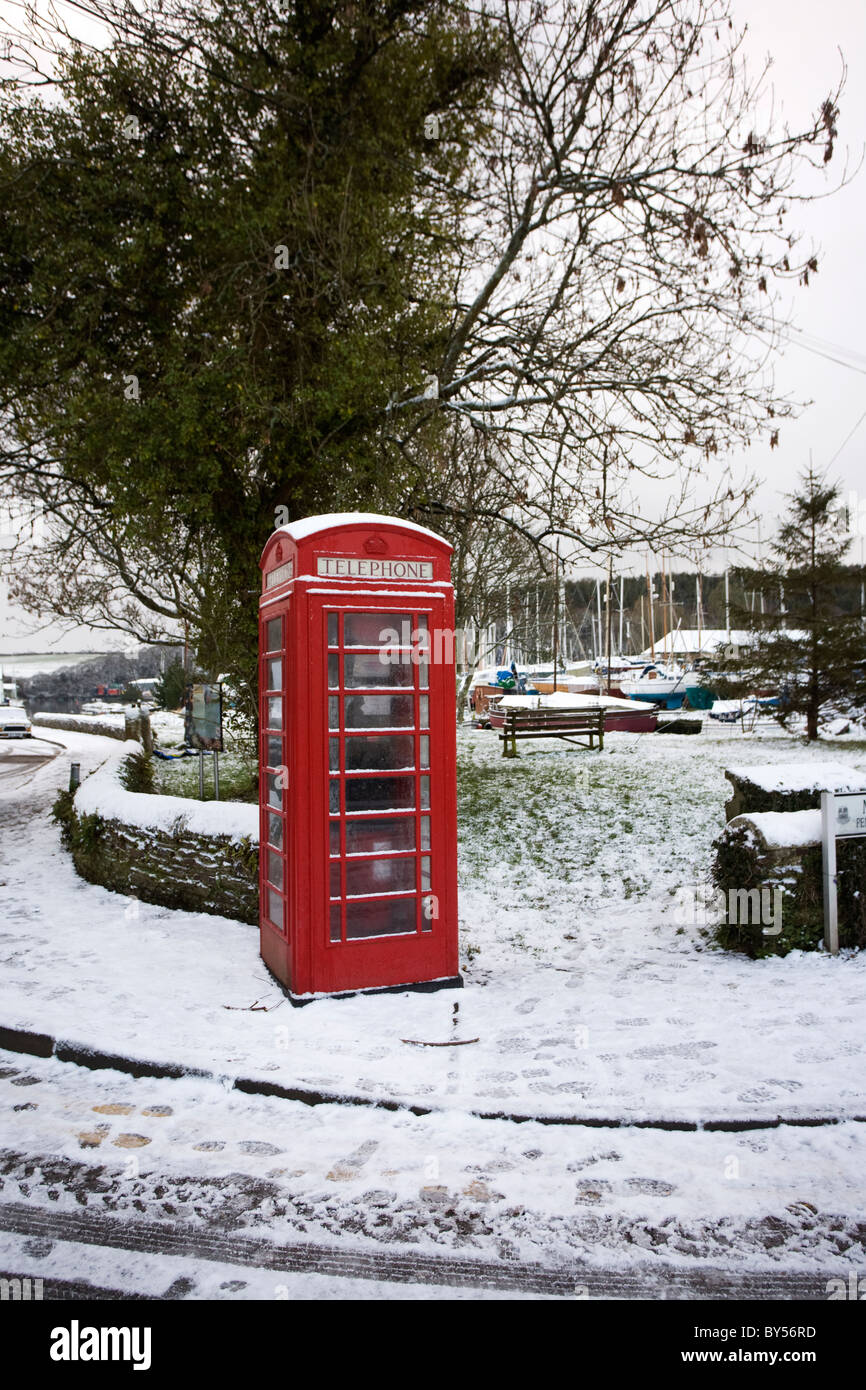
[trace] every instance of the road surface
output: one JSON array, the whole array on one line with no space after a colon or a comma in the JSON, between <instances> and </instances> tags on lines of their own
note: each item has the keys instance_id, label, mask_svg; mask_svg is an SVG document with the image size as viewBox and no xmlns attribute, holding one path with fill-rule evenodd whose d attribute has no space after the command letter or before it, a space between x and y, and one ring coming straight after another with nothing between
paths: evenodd
<instances>
[{"instance_id":1,"label":"road surface","mask_svg":"<svg viewBox=\"0 0 866 1390\"><path fill-rule=\"evenodd\" d=\"M0 791L19 790L29 781L38 769L54 759L62 750L60 745L35 737L28 739L0 739Z\"/></svg>"}]
</instances>

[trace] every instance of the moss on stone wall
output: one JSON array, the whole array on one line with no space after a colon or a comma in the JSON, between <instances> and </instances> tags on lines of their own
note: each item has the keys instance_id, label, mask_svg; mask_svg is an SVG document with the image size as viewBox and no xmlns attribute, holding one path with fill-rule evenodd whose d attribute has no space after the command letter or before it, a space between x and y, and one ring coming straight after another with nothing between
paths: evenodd
<instances>
[{"instance_id":1,"label":"moss on stone wall","mask_svg":"<svg viewBox=\"0 0 866 1390\"><path fill-rule=\"evenodd\" d=\"M93 815L77 815L72 794L63 790L55 802L53 814L59 824L64 845L70 850L77 872L89 882L162 906L221 915L252 924L258 924L258 848L248 839L238 842L227 836L208 836L191 832L178 823L172 832L141 828Z\"/></svg>"}]
</instances>

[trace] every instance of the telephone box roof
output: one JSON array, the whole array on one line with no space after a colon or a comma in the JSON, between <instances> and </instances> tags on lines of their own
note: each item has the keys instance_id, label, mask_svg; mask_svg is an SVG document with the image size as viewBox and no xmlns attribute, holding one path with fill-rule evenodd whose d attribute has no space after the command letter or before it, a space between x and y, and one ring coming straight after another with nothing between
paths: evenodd
<instances>
[{"instance_id":1,"label":"telephone box roof","mask_svg":"<svg viewBox=\"0 0 866 1390\"><path fill-rule=\"evenodd\" d=\"M296 543L318 533L333 530L340 530L353 526L396 527L424 536L452 550L450 543L436 533L415 523L391 516L369 513L355 512L327 514L306 518L291 522L277 529L277 533L285 534Z\"/></svg>"}]
</instances>

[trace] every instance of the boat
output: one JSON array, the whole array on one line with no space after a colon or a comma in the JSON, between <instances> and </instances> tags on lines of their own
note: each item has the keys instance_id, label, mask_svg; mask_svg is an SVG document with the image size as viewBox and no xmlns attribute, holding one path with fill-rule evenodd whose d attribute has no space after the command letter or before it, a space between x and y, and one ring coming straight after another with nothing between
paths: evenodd
<instances>
[{"instance_id":1,"label":"boat","mask_svg":"<svg viewBox=\"0 0 866 1390\"><path fill-rule=\"evenodd\" d=\"M618 679L618 687L629 699L661 705L668 709L679 709L691 690L702 689L701 672L653 663L647 663L634 676L624 675Z\"/></svg>"},{"instance_id":2,"label":"boat","mask_svg":"<svg viewBox=\"0 0 866 1390\"><path fill-rule=\"evenodd\" d=\"M737 723L748 719L753 721L762 714L770 714L781 706L780 696L753 696L737 699L716 701L709 713L711 718L722 723Z\"/></svg>"}]
</instances>

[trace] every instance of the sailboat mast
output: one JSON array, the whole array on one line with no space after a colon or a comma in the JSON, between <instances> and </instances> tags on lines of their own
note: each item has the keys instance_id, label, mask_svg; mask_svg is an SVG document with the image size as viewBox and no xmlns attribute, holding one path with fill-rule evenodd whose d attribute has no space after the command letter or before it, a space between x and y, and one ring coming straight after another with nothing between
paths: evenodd
<instances>
[{"instance_id":1,"label":"sailboat mast","mask_svg":"<svg viewBox=\"0 0 866 1390\"><path fill-rule=\"evenodd\" d=\"M607 675L607 693L610 694L611 686L611 632L612 612L611 597L612 575L612 554L609 558L606 596L607 598L607 632L606 653Z\"/></svg>"},{"instance_id":2,"label":"sailboat mast","mask_svg":"<svg viewBox=\"0 0 866 1390\"><path fill-rule=\"evenodd\" d=\"M553 633L553 677L554 693L557 689L557 674L559 649L558 642L559 614L559 541L557 541L554 582L554 610Z\"/></svg>"},{"instance_id":3,"label":"sailboat mast","mask_svg":"<svg viewBox=\"0 0 866 1390\"><path fill-rule=\"evenodd\" d=\"M669 631L671 636L670 647L670 652L671 660L674 659L674 602L673 598L674 586L673 576L670 568L671 562L671 558L669 553L668 558L668 590L669 612Z\"/></svg>"},{"instance_id":4,"label":"sailboat mast","mask_svg":"<svg viewBox=\"0 0 866 1390\"><path fill-rule=\"evenodd\" d=\"M660 594L663 629L663 653L666 660L668 655L667 606L666 574L665 569L665 556L663 551L661 557L661 596Z\"/></svg>"},{"instance_id":5,"label":"sailboat mast","mask_svg":"<svg viewBox=\"0 0 866 1390\"><path fill-rule=\"evenodd\" d=\"M700 656L702 649L702 604L701 577L698 571L695 582L696 590L697 625L698 633L698 653Z\"/></svg>"},{"instance_id":6,"label":"sailboat mast","mask_svg":"<svg viewBox=\"0 0 866 1390\"><path fill-rule=\"evenodd\" d=\"M603 630L600 579L597 577L596 584L597 633L596 654L597 661L601 659L603 647Z\"/></svg>"},{"instance_id":7,"label":"sailboat mast","mask_svg":"<svg viewBox=\"0 0 866 1390\"><path fill-rule=\"evenodd\" d=\"M762 582L763 577L762 570L762 551L761 532L760 517L757 521L758 551L757 560L758 558L758 569ZM763 584L761 581L760 598L760 613L764 616L765 608L765 600Z\"/></svg>"},{"instance_id":8,"label":"sailboat mast","mask_svg":"<svg viewBox=\"0 0 866 1390\"><path fill-rule=\"evenodd\" d=\"M730 611L729 574L729 562L726 554L725 583L725 615L727 639L729 647L731 642Z\"/></svg>"},{"instance_id":9,"label":"sailboat mast","mask_svg":"<svg viewBox=\"0 0 866 1390\"><path fill-rule=\"evenodd\" d=\"M647 554L647 589L649 612L650 638L650 644L651 658L654 663L655 659L655 654L654 650L655 640L654 614L653 603L653 595L652 582L649 565L649 557Z\"/></svg>"}]
</instances>

